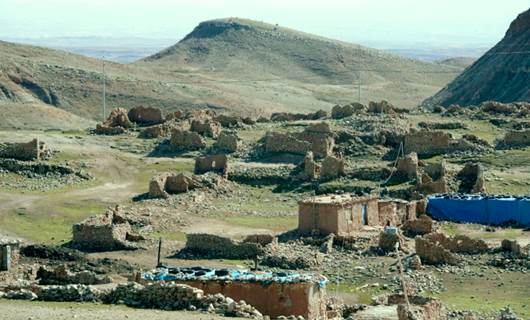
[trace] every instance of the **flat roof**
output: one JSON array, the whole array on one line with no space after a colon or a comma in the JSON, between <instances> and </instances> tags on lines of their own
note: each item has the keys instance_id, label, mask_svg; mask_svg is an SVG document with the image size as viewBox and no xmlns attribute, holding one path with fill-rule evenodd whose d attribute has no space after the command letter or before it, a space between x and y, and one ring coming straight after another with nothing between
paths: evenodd
<instances>
[{"instance_id":1,"label":"flat roof","mask_svg":"<svg viewBox=\"0 0 530 320\"><path fill-rule=\"evenodd\" d=\"M326 277L312 273L286 272L258 271L251 271L247 269L216 269L201 267L161 267L148 272L142 272L141 278L150 281L227 281L250 282L263 282L286 283L317 283L321 287L325 286L328 281Z\"/></svg>"},{"instance_id":2,"label":"flat roof","mask_svg":"<svg viewBox=\"0 0 530 320\"><path fill-rule=\"evenodd\" d=\"M357 203L364 202L377 199L377 197L373 196L357 196L350 194L338 194L336 195L327 195L311 197L300 200L298 204L305 204L328 205L340 205Z\"/></svg>"}]
</instances>

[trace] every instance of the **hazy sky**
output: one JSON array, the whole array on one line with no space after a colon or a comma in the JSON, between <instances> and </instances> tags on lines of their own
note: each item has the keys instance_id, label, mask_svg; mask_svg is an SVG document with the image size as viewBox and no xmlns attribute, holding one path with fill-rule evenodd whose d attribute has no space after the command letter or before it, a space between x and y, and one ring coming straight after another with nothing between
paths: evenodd
<instances>
[{"instance_id":1,"label":"hazy sky","mask_svg":"<svg viewBox=\"0 0 530 320\"><path fill-rule=\"evenodd\" d=\"M529 0L335 0L314 1L310 0L174 0L0 0L0 40L25 37L33 38L65 36L146 37L180 40L201 21L217 18L238 16L273 23L333 38L366 44L404 45L422 42L432 44L470 46L481 44L493 44L501 39L510 23L517 14L529 8Z\"/></svg>"}]
</instances>

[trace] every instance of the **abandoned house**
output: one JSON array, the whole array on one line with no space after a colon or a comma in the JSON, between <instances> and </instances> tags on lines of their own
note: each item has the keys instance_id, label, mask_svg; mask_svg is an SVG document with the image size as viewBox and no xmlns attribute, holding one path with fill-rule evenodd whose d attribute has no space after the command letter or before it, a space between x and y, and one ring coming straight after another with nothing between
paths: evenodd
<instances>
[{"instance_id":1,"label":"abandoned house","mask_svg":"<svg viewBox=\"0 0 530 320\"><path fill-rule=\"evenodd\" d=\"M205 294L215 294L220 293L237 301L243 300L257 309L263 314L273 318L286 315L302 316L306 320L326 319L325 286L328 280L324 277L312 274L260 272L251 272L247 270L231 269L207 269L199 267L189 268L163 268L141 274L138 282L145 283L160 281L172 282L188 285L203 290Z\"/></svg>"},{"instance_id":2,"label":"abandoned house","mask_svg":"<svg viewBox=\"0 0 530 320\"><path fill-rule=\"evenodd\" d=\"M18 266L19 257L20 241L9 238L0 238L0 272L5 271L10 271Z\"/></svg>"},{"instance_id":3,"label":"abandoned house","mask_svg":"<svg viewBox=\"0 0 530 320\"><path fill-rule=\"evenodd\" d=\"M346 235L360 229L364 226L375 226L379 225L379 218L378 201L376 197L368 196L358 197L348 194L342 195L333 195L313 197L299 201L299 225L298 230L302 233L310 233L317 232L323 235L331 234Z\"/></svg>"},{"instance_id":4,"label":"abandoned house","mask_svg":"<svg viewBox=\"0 0 530 320\"><path fill-rule=\"evenodd\" d=\"M195 158L195 165L194 172L197 174L202 174L210 171L219 173L226 177L228 174L228 160L227 156L223 154L213 155Z\"/></svg>"},{"instance_id":5,"label":"abandoned house","mask_svg":"<svg viewBox=\"0 0 530 320\"><path fill-rule=\"evenodd\" d=\"M26 143L8 143L4 144L0 143L0 158L7 158L20 160L27 161L40 160L49 156L51 152L47 149L47 145L37 139L34 139Z\"/></svg>"},{"instance_id":6,"label":"abandoned house","mask_svg":"<svg viewBox=\"0 0 530 320\"><path fill-rule=\"evenodd\" d=\"M416 211L417 203L398 199L379 199L373 196L367 196L359 197L348 194L342 195L331 195L307 198L299 202L299 225L298 230L302 233L317 233L321 235L326 235L332 233L338 235L348 235L355 231L363 228L363 226L399 226L408 221L416 219Z\"/></svg>"}]
</instances>

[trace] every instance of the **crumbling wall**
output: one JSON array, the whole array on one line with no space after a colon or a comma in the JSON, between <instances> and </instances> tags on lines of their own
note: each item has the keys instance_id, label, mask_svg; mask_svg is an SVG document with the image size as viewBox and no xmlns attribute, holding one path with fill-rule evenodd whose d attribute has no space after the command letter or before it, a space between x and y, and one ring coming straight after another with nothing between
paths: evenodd
<instances>
[{"instance_id":1,"label":"crumbling wall","mask_svg":"<svg viewBox=\"0 0 530 320\"><path fill-rule=\"evenodd\" d=\"M463 169L457 174L457 178L460 180L459 191L461 193L477 193L485 191L485 179L482 165L478 163L466 163Z\"/></svg>"},{"instance_id":2,"label":"crumbling wall","mask_svg":"<svg viewBox=\"0 0 530 320\"><path fill-rule=\"evenodd\" d=\"M126 109L122 108L117 108L112 110L107 119L101 124L97 124L96 128L95 133L100 134L112 135L124 133L127 129L133 127L133 124L128 117L128 113Z\"/></svg>"},{"instance_id":3,"label":"crumbling wall","mask_svg":"<svg viewBox=\"0 0 530 320\"><path fill-rule=\"evenodd\" d=\"M419 296L415 295L406 297L408 298L409 305L406 304L405 296L401 295L393 295L388 298L388 304L398 304L397 308L398 320L447 320L445 308L440 300L435 298Z\"/></svg>"},{"instance_id":4,"label":"crumbling wall","mask_svg":"<svg viewBox=\"0 0 530 320\"><path fill-rule=\"evenodd\" d=\"M419 162L417 153L412 152L403 157L399 158L396 166L397 172L396 172L399 177L400 178L409 180L413 180L417 179L418 172L419 166Z\"/></svg>"},{"instance_id":5,"label":"crumbling wall","mask_svg":"<svg viewBox=\"0 0 530 320\"><path fill-rule=\"evenodd\" d=\"M176 174L168 173L163 173L152 178L149 183L149 190L148 194L149 198L167 198L171 194L175 194L187 192L193 189L204 187L205 185L204 181L202 180L200 176L191 175L183 173Z\"/></svg>"},{"instance_id":6,"label":"crumbling wall","mask_svg":"<svg viewBox=\"0 0 530 320\"><path fill-rule=\"evenodd\" d=\"M173 129L170 141L171 146L176 149L193 150L198 150L204 148L206 145L202 137L198 133L194 132L186 131L179 129Z\"/></svg>"},{"instance_id":7,"label":"crumbling wall","mask_svg":"<svg viewBox=\"0 0 530 320\"><path fill-rule=\"evenodd\" d=\"M405 235L413 237L417 235L424 235L433 232L433 221L428 215L422 214L424 215L420 215L418 219L412 220L407 221L403 224L402 229Z\"/></svg>"},{"instance_id":8,"label":"crumbling wall","mask_svg":"<svg viewBox=\"0 0 530 320\"><path fill-rule=\"evenodd\" d=\"M207 119L193 119L191 122L191 131L196 132L201 135L203 135L208 137L217 138L221 130L221 124L218 122L213 120Z\"/></svg>"},{"instance_id":9,"label":"crumbling wall","mask_svg":"<svg viewBox=\"0 0 530 320\"><path fill-rule=\"evenodd\" d=\"M143 125L150 125L159 124L164 122L164 118L162 114L162 110L158 108L153 107L149 107L139 106L140 107L135 107L129 110L128 115L129 120L135 123Z\"/></svg>"},{"instance_id":10,"label":"crumbling wall","mask_svg":"<svg viewBox=\"0 0 530 320\"><path fill-rule=\"evenodd\" d=\"M127 249L137 249L137 246L129 240L144 239L140 235L136 234L132 229L130 224L120 216L118 214L117 210L113 210L101 215L90 217L79 223L73 225L73 237L71 245L81 250L94 251L107 251Z\"/></svg>"},{"instance_id":11,"label":"crumbling wall","mask_svg":"<svg viewBox=\"0 0 530 320\"><path fill-rule=\"evenodd\" d=\"M404 150L406 154L413 152L417 153L418 156L430 156L442 154L446 153L449 148L452 138L451 134L439 131L417 131L419 132L410 133L404 136Z\"/></svg>"},{"instance_id":12,"label":"crumbling wall","mask_svg":"<svg viewBox=\"0 0 530 320\"><path fill-rule=\"evenodd\" d=\"M416 248L416 252L420 257L423 263L436 265L439 264L456 264L458 260L456 256L452 253L475 254L482 253L488 250L487 244L482 239L472 239L463 235L449 237L441 233L430 233L422 237L418 236L415 238Z\"/></svg>"},{"instance_id":13,"label":"crumbling wall","mask_svg":"<svg viewBox=\"0 0 530 320\"><path fill-rule=\"evenodd\" d=\"M368 112L372 113L376 113L393 114L397 113L397 110L392 104L385 100L383 100L379 102L370 101L369 104L368 108Z\"/></svg>"},{"instance_id":14,"label":"crumbling wall","mask_svg":"<svg viewBox=\"0 0 530 320\"><path fill-rule=\"evenodd\" d=\"M499 141L498 146L503 148L516 147L522 147L530 145L530 128L525 130L516 130L507 132L501 140Z\"/></svg>"},{"instance_id":15,"label":"crumbling wall","mask_svg":"<svg viewBox=\"0 0 530 320\"><path fill-rule=\"evenodd\" d=\"M0 272L5 271L10 271L18 266L20 258L20 242L10 239L4 239L0 238Z\"/></svg>"},{"instance_id":16,"label":"crumbling wall","mask_svg":"<svg viewBox=\"0 0 530 320\"><path fill-rule=\"evenodd\" d=\"M226 115L222 114L215 117L214 120L220 123L222 127L227 128L231 128L240 127L243 121L240 116L232 115Z\"/></svg>"},{"instance_id":17,"label":"crumbling wall","mask_svg":"<svg viewBox=\"0 0 530 320\"><path fill-rule=\"evenodd\" d=\"M240 145L240 141L236 134L232 134L223 132L221 132L215 144L215 148L229 152L236 152L238 149Z\"/></svg>"},{"instance_id":18,"label":"crumbling wall","mask_svg":"<svg viewBox=\"0 0 530 320\"><path fill-rule=\"evenodd\" d=\"M423 173L417 183L416 187L417 191L423 194L444 193L449 192L449 187L446 176L447 172L446 165L444 159L440 163L430 164L422 167Z\"/></svg>"},{"instance_id":19,"label":"crumbling wall","mask_svg":"<svg viewBox=\"0 0 530 320\"><path fill-rule=\"evenodd\" d=\"M361 113L366 112L367 108L363 104L355 102L350 104L341 106L342 105L335 105L332 109L331 113L331 117L334 119L340 119L348 117L353 115L357 113Z\"/></svg>"},{"instance_id":20,"label":"crumbling wall","mask_svg":"<svg viewBox=\"0 0 530 320\"><path fill-rule=\"evenodd\" d=\"M47 147L45 143L40 141L36 138L26 143L14 143L0 144L0 158L6 158L26 161L39 160L46 158L51 154Z\"/></svg>"},{"instance_id":21,"label":"crumbling wall","mask_svg":"<svg viewBox=\"0 0 530 320\"><path fill-rule=\"evenodd\" d=\"M37 272L37 279L39 280L39 284L44 285L52 285L75 284L94 285L111 283L112 279L109 277L104 275L100 275L90 271L86 270L79 272L71 272L65 265L61 265L53 269L50 269L42 265Z\"/></svg>"},{"instance_id":22,"label":"crumbling wall","mask_svg":"<svg viewBox=\"0 0 530 320\"><path fill-rule=\"evenodd\" d=\"M305 180L313 180L317 178L319 176L320 172L321 166L315 162L313 154L311 151L308 151L305 156L301 164L301 165L303 171L302 172L299 176L300 179Z\"/></svg>"},{"instance_id":23,"label":"crumbling wall","mask_svg":"<svg viewBox=\"0 0 530 320\"><path fill-rule=\"evenodd\" d=\"M228 161L228 157L223 154L221 155L213 155L195 158L195 168L194 170L196 174L200 174L212 171L213 172L217 172L221 174L226 177L229 171Z\"/></svg>"},{"instance_id":24,"label":"crumbling wall","mask_svg":"<svg viewBox=\"0 0 530 320\"><path fill-rule=\"evenodd\" d=\"M196 257L227 259L252 259L264 253L263 247L260 244L252 242L239 242L228 238L210 234L187 234L186 247L178 254L191 254Z\"/></svg>"},{"instance_id":25,"label":"crumbling wall","mask_svg":"<svg viewBox=\"0 0 530 320\"><path fill-rule=\"evenodd\" d=\"M320 174L321 178L327 179L334 178L345 175L345 163L344 159L331 156L327 156L323 161L320 170Z\"/></svg>"},{"instance_id":26,"label":"crumbling wall","mask_svg":"<svg viewBox=\"0 0 530 320\"><path fill-rule=\"evenodd\" d=\"M268 132L265 137L265 146L266 152L275 153L291 153L305 155L309 151L311 151L311 143L307 141L303 141L296 138L289 134L286 134L274 132Z\"/></svg>"}]
</instances>

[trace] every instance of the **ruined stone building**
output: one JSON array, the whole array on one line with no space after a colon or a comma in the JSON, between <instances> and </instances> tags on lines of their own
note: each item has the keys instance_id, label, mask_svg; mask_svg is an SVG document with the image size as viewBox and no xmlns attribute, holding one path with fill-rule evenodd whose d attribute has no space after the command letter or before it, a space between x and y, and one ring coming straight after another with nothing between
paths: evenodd
<instances>
[{"instance_id":1,"label":"ruined stone building","mask_svg":"<svg viewBox=\"0 0 530 320\"><path fill-rule=\"evenodd\" d=\"M316 232L323 235L332 234L343 235L347 235L366 226L375 226L379 225L379 219L378 202L376 197L367 196L363 197L357 197L349 194L343 195L334 195L313 197L299 201L299 225L298 230L302 233L311 233Z\"/></svg>"},{"instance_id":2,"label":"ruined stone building","mask_svg":"<svg viewBox=\"0 0 530 320\"><path fill-rule=\"evenodd\" d=\"M398 199L382 199L378 201L379 224L383 226L400 226L407 221L416 219L416 202L409 202L404 200Z\"/></svg>"},{"instance_id":3,"label":"ruined stone building","mask_svg":"<svg viewBox=\"0 0 530 320\"><path fill-rule=\"evenodd\" d=\"M195 158L195 168L194 170L196 174L202 174L208 172L216 172L226 177L228 174L228 159L226 155L222 154L218 155L213 155Z\"/></svg>"},{"instance_id":4,"label":"ruined stone building","mask_svg":"<svg viewBox=\"0 0 530 320\"><path fill-rule=\"evenodd\" d=\"M46 144L42 142L36 138L27 143L12 143L0 144L0 158L6 158L27 161L40 160L50 155L50 152L47 148Z\"/></svg>"},{"instance_id":5,"label":"ruined stone building","mask_svg":"<svg viewBox=\"0 0 530 320\"><path fill-rule=\"evenodd\" d=\"M265 148L267 152L276 153L290 153L304 155L310 151L317 157L325 157L333 154L333 150L335 142L332 131L327 123L322 122L308 126L304 131L297 133L288 133L268 132L265 137Z\"/></svg>"},{"instance_id":6,"label":"ruined stone building","mask_svg":"<svg viewBox=\"0 0 530 320\"><path fill-rule=\"evenodd\" d=\"M102 215L90 217L83 221L74 225L72 230L73 232L72 246L81 250L92 251L105 251L129 249L138 249L135 243L146 238L134 232L129 222L119 212L118 207L114 210L111 210Z\"/></svg>"},{"instance_id":7,"label":"ruined stone building","mask_svg":"<svg viewBox=\"0 0 530 320\"><path fill-rule=\"evenodd\" d=\"M20 241L8 238L0 238L0 272L5 271L10 271L17 267L19 259Z\"/></svg>"}]
</instances>

